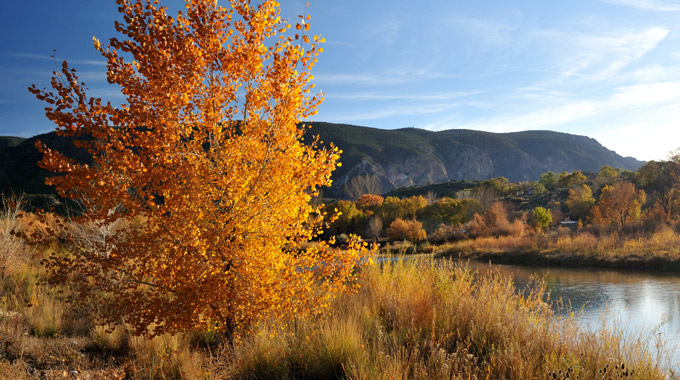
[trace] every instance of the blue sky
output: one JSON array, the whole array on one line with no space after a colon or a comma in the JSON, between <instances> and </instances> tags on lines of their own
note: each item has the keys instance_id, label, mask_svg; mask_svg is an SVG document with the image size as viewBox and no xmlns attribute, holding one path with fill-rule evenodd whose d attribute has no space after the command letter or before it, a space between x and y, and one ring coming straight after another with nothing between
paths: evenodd
<instances>
[{"instance_id":1,"label":"blue sky","mask_svg":"<svg viewBox=\"0 0 680 380\"><path fill-rule=\"evenodd\" d=\"M644 160L665 159L669 151L680 146L680 0L465 1L437 0L422 2L399 0L311 0L312 32L326 37L324 51L314 72L317 88L325 91L326 99L314 120L387 128L415 127L435 130L462 128L500 132L545 129L590 136L618 153ZM104 63L92 48L92 35L103 41L114 34L113 21L118 18L114 0L24 0L5 3L0 19L0 74L0 135L30 136L54 129L41 111L43 106L25 90L31 83L46 87L55 64L50 56L55 49L57 58L69 60L95 95L117 102L124 100L117 90L106 86ZM304 1L280 0L285 16L292 19L305 10ZM169 5L177 7L181 0L170 0Z\"/></svg>"}]
</instances>

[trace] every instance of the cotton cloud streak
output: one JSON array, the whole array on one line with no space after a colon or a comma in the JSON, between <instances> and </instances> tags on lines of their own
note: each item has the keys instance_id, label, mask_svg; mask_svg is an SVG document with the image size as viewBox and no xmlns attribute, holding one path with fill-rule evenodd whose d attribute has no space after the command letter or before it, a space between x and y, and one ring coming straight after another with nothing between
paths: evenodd
<instances>
[{"instance_id":1,"label":"cotton cloud streak","mask_svg":"<svg viewBox=\"0 0 680 380\"><path fill-rule=\"evenodd\" d=\"M65 59L59 59L59 56L54 56L38 54L25 53L7 52L0 52L1 55L3 55L14 58L38 60L60 62ZM82 59L81 60L75 59L66 59L70 65L85 65L106 66L106 61Z\"/></svg>"},{"instance_id":2,"label":"cotton cloud streak","mask_svg":"<svg viewBox=\"0 0 680 380\"><path fill-rule=\"evenodd\" d=\"M413 70L392 70L388 72L376 73L341 73L329 74L327 73L317 74L315 82L321 84L348 85L359 84L365 86L374 86L397 85L408 83L450 78L455 76L450 74L431 71L427 69L415 69Z\"/></svg>"},{"instance_id":3,"label":"cotton cloud streak","mask_svg":"<svg viewBox=\"0 0 680 380\"><path fill-rule=\"evenodd\" d=\"M603 2L613 4L631 7L644 10L655 11L680 11L680 4L676 3L659 1L647 0L603 0Z\"/></svg>"},{"instance_id":4,"label":"cotton cloud streak","mask_svg":"<svg viewBox=\"0 0 680 380\"><path fill-rule=\"evenodd\" d=\"M425 94L418 93L406 94L384 93L364 93L334 94L330 94L325 97L331 99L354 100L401 100L422 101L426 101L449 100L464 97L479 93L477 92L451 92L447 93Z\"/></svg>"},{"instance_id":5,"label":"cotton cloud streak","mask_svg":"<svg viewBox=\"0 0 680 380\"><path fill-rule=\"evenodd\" d=\"M481 40L487 43L496 44L506 44L512 41L511 34L514 28L508 24L496 21L477 18L463 17L455 17L450 20L451 24L459 28Z\"/></svg>"},{"instance_id":6,"label":"cotton cloud streak","mask_svg":"<svg viewBox=\"0 0 680 380\"><path fill-rule=\"evenodd\" d=\"M556 69L536 70L560 75L552 78L559 81L567 80L566 76L579 76L590 81L607 81L616 80L621 71L656 49L671 33L671 29L664 26L649 26L651 27L621 29L613 31L584 33L565 30L538 30L534 34L541 44L548 47L547 63Z\"/></svg>"}]
</instances>

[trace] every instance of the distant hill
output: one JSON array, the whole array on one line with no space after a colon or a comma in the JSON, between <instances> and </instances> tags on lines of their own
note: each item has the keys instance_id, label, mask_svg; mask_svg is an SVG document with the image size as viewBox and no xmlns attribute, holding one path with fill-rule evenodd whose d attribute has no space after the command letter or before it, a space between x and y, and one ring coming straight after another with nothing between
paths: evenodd
<instances>
[{"instance_id":1,"label":"distant hill","mask_svg":"<svg viewBox=\"0 0 680 380\"><path fill-rule=\"evenodd\" d=\"M12 147L18 145L26 139L21 137L9 136L0 136L0 148L8 147Z\"/></svg>"},{"instance_id":2,"label":"distant hill","mask_svg":"<svg viewBox=\"0 0 680 380\"><path fill-rule=\"evenodd\" d=\"M348 189L360 185L354 178L369 179L374 183L367 184L374 189L379 182L381 194L396 188L465 180L481 180L501 176L513 181L538 180L541 173L549 171L557 172L577 170L597 172L604 165L630 170L635 170L645 163L630 157L623 157L604 147L594 139L588 137L549 131L530 131L510 133L495 133L458 129L435 132L413 128L387 130L349 125L314 122L309 134L318 134L324 142L332 141L344 152L340 159L343 165L334 172L334 186L326 195L340 197L349 196Z\"/></svg>"},{"instance_id":3,"label":"distant hill","mask_svg":"<svg viewBox=\"0 0 680 380\"><path fill-rule=\"evenodd\" d=\"M42 157L35 146L38 139L51 148L61 151L83 163L91 160L86 151L74 147L70 138L60 137L52 132L25 139L0 136L0 191L5 194L17 193L40 194L55 194L54 189L45 185L45 179L49 172L38 167L37 163ZM2 145L4 141L15 142Z\"/></svg>"},{"instance_id":4,"label":"distant hill","mask_svg":"<svg viewBox=\"0 0 680 380\"><path fill-rule=\"evenodd\" d=\"M325 144L332 141L344 151L341 157L342 166L335 171L333 188L325 190L326 197L350 197L357 189L377 193L385 193L396 188L427 185L452 181L479 180L502 176L512 181L537 180L541 173L548 171L558 172L577 170L596 172L605 165L634 171L644 163L629 157L623 157L604 147L592 138L549 131L531 131L511 133L494 133L466 130L450 130L435 132L412 128L387 130L349 125L314 122L305 136L318 134ZM26 139L15 137L0 137L0 191L6 194L12 192L38 194L55 193L43 183L48 173L37 166L40 155L35 147L36 140L40 139L47 145L81 161L89 160L87 153L74 147L69 139L50 133Z\"/></svg>"}]
</instances>

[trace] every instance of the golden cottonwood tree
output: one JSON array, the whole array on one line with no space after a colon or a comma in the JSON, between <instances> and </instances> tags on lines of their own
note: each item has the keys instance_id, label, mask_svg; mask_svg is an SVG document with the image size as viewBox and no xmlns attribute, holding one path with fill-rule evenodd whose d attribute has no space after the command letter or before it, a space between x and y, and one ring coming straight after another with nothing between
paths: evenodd
<instances>
[{"instance_id":1,"label":"golden cottonwood tree","mask_svg":"<svg viewBox=\"0 0 680 380\"><path fill-rule=\"evenodd\" d=\"M309 17L301 17L293 27L281 19L277 1L230 0L225 8L213 0L186 0L186 8L173 16L155 0L116 0L123 20L114 24L121 38L111 38L106 46L94 38L94 46L106 60L108 82L121 88L126 102L119 107L87 95L87 88L65 61L51 81L51 90L30 87L30 91L47 104L46 116L57 124L57 134L74 137L76 145L90 151L94 161L86 165L41 145L43 167L59 174L47 180L63 196L81 201L86 212L75 221L99 231L114 225L117 230L100 239L85 239L78 233L64 229L68 250L52 256L45 262L55 283L73 282L80 300L98 303L102 322L127 321L141 334L176 332L187 328L213 326L230 332L264 317L279 318L319 311L333 295L351 286L353 273L365 252L359 240L352 240L348 250L340 252L323 245L302 251L298 245L320 233L309 217L316 210L309 202L321 186L328 186L340 152L335 148L322 148L317 141L302 142L304 129L297 121L313 114L322 97L312 95L311 73L323 39L308 35Z\"/></svg>"},{"instance_id":2,"label":"golden cottonwood tree","mask_svg":"<svg viewBox=\"0 0 680 380\"><path fill-rule=\"evenodd\" d=\"M646 202L646 193L642 190L636 190L634 185L629 182L619 182L612 186L604 186L598 202L591 210L590 217L593 224L612 225L622 227L629 223L636 221L641 217L641 208Z\"/></svg>"}]
</instances>

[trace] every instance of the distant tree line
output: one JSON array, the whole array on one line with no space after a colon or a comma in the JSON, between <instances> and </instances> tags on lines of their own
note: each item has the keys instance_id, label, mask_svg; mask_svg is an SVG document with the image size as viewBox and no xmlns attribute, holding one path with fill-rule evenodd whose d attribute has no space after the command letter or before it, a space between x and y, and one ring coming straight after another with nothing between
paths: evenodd
<instances>
[{"instance_id":1,"label":"distant tree line","mask_svg":"<svg viewBox=\"0 0 680 380\"><path fill-rule=\"evenodd\" d=\"M401 198L392 196L385 197L365 192L373 186L354 186L356 200L339 200L326 205L327 214L331 215L338 211L340 216L330 224L329 235L358 234L370 239L395 241L408 240L415 243L426 240L435 243L485 236L520 235L528 233L543 233L546 229L559 227L561 222L576 222L578 227L604 230L655 229L664 224L675 223L680 219L680 155L676 151L665 161L650 161L634 172L603 166L598 173L586 173L579 171L557 173L547 172L541 175L539 181L511 182L502 176L479 182L450 196L440 197L432 193Z\"/></svg>"}]
</instances>

